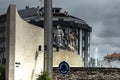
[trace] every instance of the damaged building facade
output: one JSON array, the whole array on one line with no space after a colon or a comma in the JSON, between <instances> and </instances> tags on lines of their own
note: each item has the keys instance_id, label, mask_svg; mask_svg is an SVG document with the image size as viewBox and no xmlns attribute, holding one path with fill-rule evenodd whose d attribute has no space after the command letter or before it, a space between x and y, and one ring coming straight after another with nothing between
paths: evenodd
<instances>
[{"instance_id":1,"label":"damaged building facade","mask_svg":"<svg viewBox=\"0 0 120 80\"><path fill-rule=\"evenodd\" d=\"M58 25L59 27L63 32L63 34L61 34L62 38L61 45L59 45L60 48L71 51L76 51L76 53L80 55L82 57L83 61L85 67L88 67L89 65L90 49L90 34L92 30L92 29L85 21L81 19L68 14L68 12L66 11L62 12L62 8L54 8L52 9L53 15L53 47L57 47L56 44L56 40L55 36ZM26 8L22 10L19 10L18 12L21 17L26 21L37 26L43 27L44 23L44 8L40 8L39 10L39 7L35 8L29 8L29 6L26 6Z\"/></svg>"},{"instance_id":2,"label":"damaged building facade","mask_svg":"<svg viewBox=\"0 0 120 80\"><path fill-rule=\"evenodd\" d=\"M68 12L67 11L61 12L62 8L53 8L52 13L53 11L53 47L57 50L58 48L70 51L74 51L82 57L83 61L85 67L88 67L89 65L90 49L90 34L92 30L92 28L83 20L68 14ZM18 10L18 12L22 19L23 19L29 23L30 23L37 26L44 28L43 26L44 22L44 8L38 8L40 7L34 8L36 7L29 8L29 6L26 6L26 8L22 10ZM6 14L0 16L0 60L2 64L5 60L6 48L6 29L5 31L6 27ZM56 43L57 45L56 39L57 35L55 36L57 28L58 25L59 27L62 31L63 32L63 36L61 38L61 46L60 44L57 49L56 46L57 48Z\"/></svg>"},{"instance_id":3,"label":"damaged building facade","mask_svg":"<svg viewBox=\"0 0 120 80\"><path fill-rule=\"evenodd\" d=\"M17 10L15 5L11 5L8 9L7 14L4 14L0 16L0 63L6 63L6 72L7 70L6 76L8 80L15 80L19 79L24 80L35 80L36 78L35 74L39 74L44 67L44 26L43 28L44 20L44 8L38 8L40 7L34 8L29 8L28 5L25 9L21 10ZM63 12L62 13L61 8L53 8L53 34L53 67L58 67L59 63L64 60L65 61L69 63L70 67L87 67L89 66L90 48L90 34L92 30L92 28L83 20L75 17L71 15L69 15L67 11ZM25 72L25 75L20 74Z\"/></svg>"}]
</instances>

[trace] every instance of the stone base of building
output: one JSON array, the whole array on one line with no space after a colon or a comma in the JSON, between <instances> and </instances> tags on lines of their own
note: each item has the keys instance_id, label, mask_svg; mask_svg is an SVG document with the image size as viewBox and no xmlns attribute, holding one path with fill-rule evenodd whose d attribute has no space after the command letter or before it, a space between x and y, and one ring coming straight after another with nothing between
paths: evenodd
<instances>
[{"instance_id":1,"label":"stone base of building","mask_svg":"<svg viewBox=\"0 0 120 80\"><path fill-rule=\"evenodd\" d=\"M80 67L71 67L69 73L66 75L65 76L66 80L120 80L120 68L94 68ZM54 80L64 80L64 79L63 75L59 73L59 71L57 67L54 67L53 69L54 71L53 76Z\"/></svg>"}]
</instances>

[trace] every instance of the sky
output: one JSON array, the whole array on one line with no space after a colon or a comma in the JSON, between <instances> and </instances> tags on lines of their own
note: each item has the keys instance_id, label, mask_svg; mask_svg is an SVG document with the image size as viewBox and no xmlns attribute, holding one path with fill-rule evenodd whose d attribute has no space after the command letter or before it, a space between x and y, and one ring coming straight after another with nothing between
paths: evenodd
<instances>
[{"instance_id":1,"label":"sky","mask_svg":"<svg viewBox=\"0 0 120 80\"><path fill-rule=\"evenodd\" d=\"M95 48L98 48L98 58L101 59L108 54L116 53L120 53L120 0L53 0L53 7L59 7L63 8L63 11L68 11L69 14L84 20L86 21L88 25L92 27L91 40L91 44L90 53L92 57L95 57ZM2 14L6 12L9 5L10 4L16 4L17 9L24 9L26 5L31 6L29 7L34 7L41 6L41 4L40 0L0 0L0 14Z\"/></svg>"}]
</instances>

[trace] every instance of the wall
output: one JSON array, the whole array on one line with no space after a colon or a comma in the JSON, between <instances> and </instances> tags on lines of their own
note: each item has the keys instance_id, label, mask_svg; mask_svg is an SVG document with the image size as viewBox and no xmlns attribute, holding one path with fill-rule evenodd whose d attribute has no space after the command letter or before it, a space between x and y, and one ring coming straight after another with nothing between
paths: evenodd
<instances>
[{"instance_id":1,"label":"wall","mask_svg":"<svg viewBox=\"0 0 120 80\"><path fill-rule=\"evenodd\" d=\"M71 70L67 73L69 74L64 75L66 76L66 80L120 80L120 75L119 77L120 73L120 69L118 68L104 68L96 67L98 68L86 67L73 67L69 69ZM59 73L58 68L53 68L54 74L53 78L55 79L53 80L64 80L64 79L63 75Z\"/></svg>"},{"instance_id":2,"label":"wall","mask_svg":"<svg viewBox=\"0 0 120 80\"><path fill-rule=\"evenodd\" d=\"M42 47L42 51L43 50L44 41L43 41L44 36L44 32L42 31L45 31L41 28L28 23L21 19L17 12L16 7L15 9L15 5L11 5L9 8L8 12L9 15L7 16L11 19L9 20L8 21L8 25L10 24L14 24L9 26L7 27L9 27L8 32L9 33L8 36L9 36L8 39L9 39L8 44L9 48L8 53L9 56L7 57L9 64L8 74L10 75L12 74L12 76L9 76L7 80L31 80L36 77L36 74L40 73L43 68L43 52L41 51L38 51L39 45L43 46ZM9 12L13 11L12 13L14 14L9 13ZM13 71L11 72L11 66ZM9 77L14 77L14 79L12 78ZM10 74L9 72L10 72L12 73ZM13 16L12 18L10 17ZM12 52L10 51L13 50ZM14 12L16 13L13 13ZM12 20L13 19L15 20ZM14 55L11 55L12 54ZM11 59L13 60L10 60Z\"/></svg>"},{"instance_id":3,"label":"wall","mask_svg":"<svg viewBox=\"0 0 120 80\"><path fill-rule=\"evenodd\" d=\"M78 54L76 53L78 52L65 50L60 49L58 52L54 49L53 50L53 54L54 52L53 57L53 67L58 67L60 62L65 61L69 64L70 67L83 67L84 66L82 60L81 56Z\"/></svg>"},{"instance_id":4,"label":"wall","mask_svg":"<svg viewBox=\"0 0 120 80\"><path fill-rule=\"evenodd\" d=\"M41 68L39 69L42 70L43 66L43 56L40 52L41 57L40 55L41 58L38 58L40 60L37 60L37 52L40 44L41 46L42 44L42 48L43 48L43 44L44 40L43 42L44 38L43 29L41 29L41 28L27 23L20 18L18 14L17 13L16 21L17 25L16 23L16 51L15 62L21 63L19 68L21 68L20 72L21 70L21 73L23 73L27 75L22 75L22 78L25 80L30 80L31 76L32 77L31 73L34 73L34 69L36 66L37 64L35 63L39 61L41 62L37 67ZM30 77L25 77L28 76Z\"/></svg>"}]
</instances>

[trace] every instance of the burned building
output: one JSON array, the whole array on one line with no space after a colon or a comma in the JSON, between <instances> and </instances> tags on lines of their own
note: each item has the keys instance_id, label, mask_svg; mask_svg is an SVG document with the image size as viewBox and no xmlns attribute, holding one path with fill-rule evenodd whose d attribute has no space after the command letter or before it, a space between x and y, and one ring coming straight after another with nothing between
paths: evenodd
<instances>
[{"instance_id":1,"label":"burned building","mask_svg":"<svg viewBox=\"0 0 120 80\"><path fill-rule=\"evenodd\" d=\"M54 37L54 35L58 25L59 27L60 25L60 29L63 31L64 35L62 41L62 48L64 49L77 51L75 52L80 55L81 56L82 56L84 64L84 66L88 67L89 58L90 54L90 34L92 30L92 29L85 21L81 19L68 14L68 12L67 11L61 12L62 8L54 8L52 9L53 17L53 39ZM44 24L44 8L40 8L39 10L39 7L35 8L31 8L27 7L26 9L20 10L18 12L22 18L26 21L30 23L44 28L43 26ZM56 42L54 38L53 41L53 45L55 48L55 44Z\"/></svg>"},{"instance_id":2,"label":"burned building","mask_svg":"<svg viewBox=\"0 0 120 80\"><path fill-rule=\"evenodd\" d=\"M90 34L92 30L92 28L83 20L79 18L75 17L71 15L66 11L62 12L62 8L54 8L52 9L53 15L53 19L52 17L53 23L53 47L57 49L59 48L56 48L56 40L55 35L57 28L58 25L61 30L62 30L64 35L63 36L61 40L61 45L58 47L61 49L75 52L75 53L80 55L82 57L84 64L85 68L86 67L90 66L88 65L89 61L90 53ZM29 23L40 27L44 28L44 8L38 8L40 7L34 8L36 7L30 8L27 6L26 8L22 10L18 10L18 12L22 19L23 19ZM6 37L6 16L5 14L0 16L0 56L1 62L3 62L5 58L6 48L6 39L5 41Z\"/></svg>"}]
</instances>

